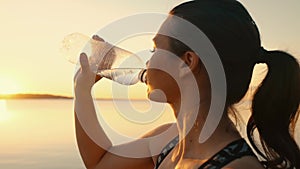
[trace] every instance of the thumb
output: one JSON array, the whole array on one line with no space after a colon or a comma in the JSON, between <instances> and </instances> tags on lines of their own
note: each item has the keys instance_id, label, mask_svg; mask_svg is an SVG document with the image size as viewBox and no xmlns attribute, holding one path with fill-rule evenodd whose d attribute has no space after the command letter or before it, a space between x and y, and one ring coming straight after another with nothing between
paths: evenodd
<instances>
[{"instance_id":1,"label":"thumb","mask_svg":"<svg viewBox=\"0 0 300 169\"><path fill-rule=\"evenodd\" d=\"M81 53L80 56L80 63L82 71L82 72L86 72L90 70L90 68L87 56L85 53Z\"/></svg>"}]
</instances>

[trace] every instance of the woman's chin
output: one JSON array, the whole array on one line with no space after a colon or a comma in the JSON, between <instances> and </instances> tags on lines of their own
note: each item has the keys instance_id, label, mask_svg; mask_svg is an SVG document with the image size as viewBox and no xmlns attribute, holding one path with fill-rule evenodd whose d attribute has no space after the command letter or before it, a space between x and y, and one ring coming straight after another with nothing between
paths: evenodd
<instances>
[{"instance_id":1,"label":"woman's chin","mask_svg":"<svg viewBox=\"0 0 300 169\"><path fill-rule=\"evenodd\" d=\"M167 98L165 94L162 90L158 89L154 89L150 91L148 91L148 98L152 101L158 102L165 103L167 102Z\"/></svg>"}]
</instances>

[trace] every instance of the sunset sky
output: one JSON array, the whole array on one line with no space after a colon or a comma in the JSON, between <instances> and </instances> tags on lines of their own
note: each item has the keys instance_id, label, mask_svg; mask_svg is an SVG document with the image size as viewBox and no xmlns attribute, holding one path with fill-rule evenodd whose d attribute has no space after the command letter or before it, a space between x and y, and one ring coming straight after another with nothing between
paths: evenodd
<instances>
[{"instance_id":1,"label":"sunset sky","mask_svg":"<svg viewBox=\"0 0 300 169\"><path fill-rule=\"evenodd\" d=\"M67 35L74 32L80 32L87 35L92 35L104 26L113 21L124 17L139 13L152 12L166 13L175 5L183 1L177 0L104 0L29 0L25 1L15 0L0 0L0 19L1 23L0 40L1 47L0 54L0 94L13 93L42 93L72 96L72 81L74 69L74 65L70 64L66 59L62 57L59 51L61 40ZM267 0L241 0L251 14L259 27L261 33L263 45L266 49L279 49L286 50L300 59L300 24L299 20L300 12L300 0L277 1ZM102 87L99 91L102 97L110 97L110 88L111 84L108 80L101 83ZM139 85L133 89L133 97L139 98L145 96L145 85ZM150 39L135 43L147 48L151 49L151 37Z\"/></svg>"}]
</instances>

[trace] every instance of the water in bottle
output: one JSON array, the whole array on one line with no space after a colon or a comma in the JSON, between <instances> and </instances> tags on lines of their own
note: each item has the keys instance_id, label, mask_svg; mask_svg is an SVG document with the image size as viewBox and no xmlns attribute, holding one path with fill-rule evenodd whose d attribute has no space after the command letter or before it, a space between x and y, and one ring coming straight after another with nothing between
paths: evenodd
<instances>
[{"instance_id":1,"label":"water in bottle","mask_svg":"<svg viewBox=\"0 0 300 169\"><path fill-rule=\"evenodd\" d=\"M112 69L106 69L98 70L97 74L101 76L112 80L117 82L121 84L127 85L131 85L135 84L140 81L142 82L146 82L146 69L136 68L116 68Z\"/></svg>"}]
</instances>

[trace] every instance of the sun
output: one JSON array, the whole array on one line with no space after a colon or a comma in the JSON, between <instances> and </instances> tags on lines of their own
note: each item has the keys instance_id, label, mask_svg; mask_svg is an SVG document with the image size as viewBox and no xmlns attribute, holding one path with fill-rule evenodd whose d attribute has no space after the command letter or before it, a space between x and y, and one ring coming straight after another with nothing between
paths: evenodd
<instances>
[{"instance_id":1,"label":"sun","mask_svg":"<svg viewBox=\"0 0 300 169\"><path fill-rule=\"evenodd\" d=\"M0 77L0 94L12 94L20 92L20 88L18 83L16 83L16 81L10 78L2 77Z\"/></svg>"}]
</instances>

